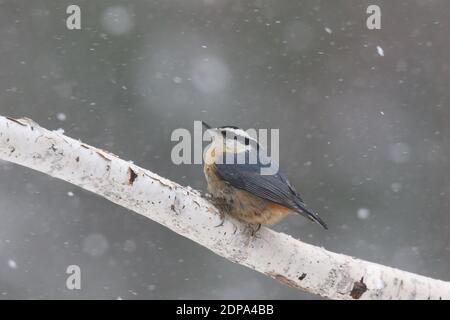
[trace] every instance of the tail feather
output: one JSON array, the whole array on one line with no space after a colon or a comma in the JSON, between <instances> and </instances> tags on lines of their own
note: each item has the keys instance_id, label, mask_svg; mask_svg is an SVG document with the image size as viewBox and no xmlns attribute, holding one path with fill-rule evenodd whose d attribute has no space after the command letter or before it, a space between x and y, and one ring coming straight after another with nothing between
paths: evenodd
<instances>
[{"instance_id":1,"label":"tail feather","mask_svg":"<svg viewBox=\"0 0 450 320\"><path fill-rule=\"evenodd\" d=\"M314 222L318 223L320 225L325 229L328 230L328 226L327 225L318 215L318 214L307 208L305 204L301 201L296 201L296 206L299 210L297 212L302 215Z\"/></svg>"}]
</instances>

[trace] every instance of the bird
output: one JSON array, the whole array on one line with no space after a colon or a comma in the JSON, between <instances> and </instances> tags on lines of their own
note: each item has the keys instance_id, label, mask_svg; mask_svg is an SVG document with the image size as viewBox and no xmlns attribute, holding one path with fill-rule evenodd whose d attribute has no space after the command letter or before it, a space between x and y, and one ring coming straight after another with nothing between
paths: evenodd
<instances>
[{"instance_id":1,"label":"bird","mask_svg":"<svg viewBox=\"0 0 450 320\"><path fill-rule=\"evenodd\" d=\"M230 215L239 220L252 225L258 225L258 229L263 225L272 225L279 222L291 213L299 214L327 229L327 224L312 210L308 208L300 195L282 172L278 169L276 173L270 174L262 174L262 168L267 167L274 163L257 141L245 131L235 126L224 126L213 128L203 121L201 122L211 136L213 141L205 148L203 169L207 184L207 189L211 196L223 206ZM251 163L250 159L257 159ZM236 161L240 157L241 161Z\"/></svg>"}]
</instances>

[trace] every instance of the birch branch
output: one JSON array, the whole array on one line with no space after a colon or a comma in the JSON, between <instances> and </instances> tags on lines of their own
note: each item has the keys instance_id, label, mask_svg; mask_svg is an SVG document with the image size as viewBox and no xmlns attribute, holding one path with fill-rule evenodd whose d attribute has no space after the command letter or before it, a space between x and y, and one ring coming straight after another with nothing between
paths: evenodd
<instances>
[{"instance_id":1,"label":"birch branch","mask_svg":"<svg viewBox=\"0 0 450 320\"><path fill-rule=\"evenodd\" d=\"M13 119L0 116L0 158L44 173L71 183L96 194L159 223L179 234L194 241L226 259L253 269L279 281L286 285L332 299L450 299L450 283L422 276L328 251L322 248L307 244L289 236L263 227L258 232L256 237L251 235L246 225L227 216L222 226L218 209L195 190L180 185L122 159L108 152L88 145L57 132L44 129L30 119Z\"/></svg>"}]
</instances>

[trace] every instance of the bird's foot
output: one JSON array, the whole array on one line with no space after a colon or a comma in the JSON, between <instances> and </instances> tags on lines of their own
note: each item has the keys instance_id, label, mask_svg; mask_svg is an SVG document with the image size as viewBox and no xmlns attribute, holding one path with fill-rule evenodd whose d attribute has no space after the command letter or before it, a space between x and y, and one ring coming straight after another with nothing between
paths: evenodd
<instances>
[{"instance_id":1,"label":"bird's foot","mask_svg":"<svg viewBox=\"0 0 450 320\"><path fill-rule=\"evenodd\" d=\"M260 229L261 228L261 224L252 224L248 223L246 228L249 232L249 233L252 238L259 238L259 235L258 237L257 233Z\"/></svg>"},{"instance_id":2,"label":"bird's foot","mask_svg":"<svg viewBox=\"0 0 450 320\"><path fill-rule=\"evenodd\" d=\"M214 227L220 227L224 225L225 219L225 215L223 211L220 211L219 214L221 220L220 224L219 224L216 226Z\"/></svg>"},{"instance_id":3,"label":"bird's foot","mask_svg":"<svg viewBox=\"0 0 450 320\"><path fill-rule=\"evenodd\" d=\"M211 197L210 201L219 209L219 216L220 214L221 223L215 227L222 227L225 221L225 213L229 212L230 210L230 206L228 202L223 198L219 198Z\"/></svg>"}]
</instances>

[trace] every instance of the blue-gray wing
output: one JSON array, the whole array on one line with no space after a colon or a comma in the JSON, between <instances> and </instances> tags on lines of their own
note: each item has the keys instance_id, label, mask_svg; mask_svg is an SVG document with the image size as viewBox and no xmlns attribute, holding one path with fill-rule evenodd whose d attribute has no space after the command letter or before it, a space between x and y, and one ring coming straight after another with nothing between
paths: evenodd
<instances>
[{"instance_id":1,"label":"blue-gray wing","mask_svg":"<svg viewBox=\"0 0 450 320\"><path fill-rule=\"evenodd\" d=\"M317 214L308 209L299 195L283 173L279 171L271 175L265 175L261 174L261 170L265 165L258 161L256 164L216 164L216 172L219 177L234 187L240 189L247 191L252 194L261 198L277 203L293 210L318 223L327 229L326 225Z\"/></svg>"},{"instance_id":2,"label":"blue-gray wing","mask_svg":"<svg viewBox=\"0 0 450 320\"><path fill-rule=\"evenodd\" d=\"M257 164L216 164L217 171L216 172L222 179L230 184L234 187L247 191L259 197L285 206L292 209L296 209L295 198L302 202L302 200L285 176L281 172L271 175L261 175L262 164Z\"/></svg>"}]
</instances>

